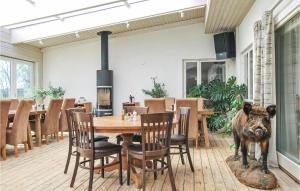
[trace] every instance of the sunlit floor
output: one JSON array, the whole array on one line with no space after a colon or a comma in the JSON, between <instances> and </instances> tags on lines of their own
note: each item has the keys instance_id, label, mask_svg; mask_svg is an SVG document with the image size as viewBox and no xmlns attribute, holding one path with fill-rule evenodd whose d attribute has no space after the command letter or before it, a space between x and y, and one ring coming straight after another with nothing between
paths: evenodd
<instances>
[{"instance_id":1,"label":"sunlit floor","mask_svg":"<svg viewBox=\"0 0 300 191\"><path fill-rule=\"evenodd\" d=\"M87 190L89 173L88 170L79 169L75 183L74 188L69 187L70 182L74 165L74 157L72 158L68 173L64 174L63 172L66 160L68 146L68 137L58 142L52 142L48 145L44 145L41 147L36 147L25 154L20 147L20 155L18 159L13 158L13 149L7 148L8 158L6 161L0 161L0 191L10 190L19 191L32 190L36 191L41 190ZM178 155L173 156L172 160L172 164L177 190L214 190L218 191L227 190L257 190L245 186L240 183L231 172L225 161L226 158L233 153L229 146L232 140L218 135L210 135L211 148L207 150L201 147L201 150L191 149L192 158L195 168L195 173L192 173L188 164L182 165ZM116 170L115 172L105 173L104 180L98 173L94 177L93 190L137 190L136 186L133 184L126 186L126 174L124 171L124 183L121 187L118 182L118 174ZM171 190L169 179L166 172L163 176L159 174L158 178L155 182L152 174L148 172L147 181L147 190ZM275 174L278 179L279 187L275 190L300 190L300 186L282 171L279 169L271 169ZM115 141L115 135L111 135L110 141Z\"/></svg>"}]
</instances>

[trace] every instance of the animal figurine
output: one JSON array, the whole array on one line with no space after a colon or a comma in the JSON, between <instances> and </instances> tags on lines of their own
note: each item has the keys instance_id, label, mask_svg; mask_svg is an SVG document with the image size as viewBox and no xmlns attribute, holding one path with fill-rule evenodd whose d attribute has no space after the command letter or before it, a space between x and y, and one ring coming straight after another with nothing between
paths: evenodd
<instances>
[{"instance_id":1,"label":"animal figurine","mask_svg":"<svg viewBox=\"0 0 300 191\"><path fill-rule=\"evenodd\" d=\"M263 160L261 169L264 174L268 173L267 163L267 159L269 143L269 139L271 136L271 123L270 119L276 114L276 105L271 105L265 108L261 106L252 105L249 103L245 103L242 110L240 109L232 121L234 139L235 143L235 160L239 160L238 150L241 144L242 159L243 165L246 170L249 166L247 159L248 147L249 143L253 143L257 142L260 143L261 151Z\"/></svg>"}]
</instances>

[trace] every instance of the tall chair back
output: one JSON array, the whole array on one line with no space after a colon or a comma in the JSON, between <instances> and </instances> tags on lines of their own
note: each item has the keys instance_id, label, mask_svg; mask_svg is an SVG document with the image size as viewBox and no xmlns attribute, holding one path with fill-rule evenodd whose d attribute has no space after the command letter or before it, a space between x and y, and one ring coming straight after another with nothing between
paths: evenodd
<instances>
[{"instance_id":1,"label":"tall chair back","mask_svg":"<svg viewBox=\"0 0 300 191\"><path fill-rule=\"evenodd\" d=\"M131 113L135 111L136 111L138 115L145 114L147 114L149 110L149 109L148 107L134 106L124 106L124 111L127 113Z\"/></svg>"},{"instance_id":2,"label":"tall chair back","mask_svg":"<svg viewBox=\"0 0 300 191\"><path fill-rule=\"evenodd\" d=\"M166 108L165 99L163 98L155 98L153 99L145 99L144 102L145 107L149 107L149 113L161 113L166 112Z\"/></svg>"},{"instance_id":3,"label":"tall chair back","mask_svg":"<svg viewBox=\"0 0 300 191\"><path fill-rule=\"evenodd\" d=\"M71 145L75 145L76 141L75 142L76 134L76 130L75 126L74 115L72 115L76 112L83 112L83 113L85 112L85 108L68 108L70 109L66 109L65 112L68 126L69 138L69 142Z\"/></svg>"},{"instance_id":4,"label":"tall chair back","mask_svg":"<svg viewBox=\"0 0 300 191\"><path fill-rule=\"evenodd\" d=\"M85 102L87 103L83 103L85 109L87 113L92 113L92 102Z\"/></svg>"},{"instance_id":5,"label":"tall chair back","mask_svg":"<svg viewBox=\"0 0 300 191\"><path fill-rule=\"evenodd\" d=\"M19 99L15 98L11 99L10 98L11 103L10 106L10 110L16 110L19 104Z\"/></svg>"},{"instance_id":6,"label":"tall chair back","mask_svg":"<svg viewBox=\"0 0 300 191\"><path fill-rule=\"evenodd\" d=\"M189 98L185 99L177 99L176 101L176 105L177 117L179 120L179 115L180 107L190 107L189 124L189 132L188 137L194 139L198 138L197 137L198 129L198 99L196 98Z\"/></svg>"},{"instance_id":7,"label":"tall chair back","mask_svg":"<svg viewBox=\"0 0 300 191\"><path fill-rule=\"evenodd\" d=\"M184 135L188 140L189 130L189 122L190 112L190 108L188 107L180 107L178 117L179 115L178 122L178 135Z\"/></svg>"},{"instance_id":8,"label":"tall chair back","mask_svg":"<svg viewBox=\"0 0 300 191\"><path fill-rule=\"evenodd\" d=\"M34 101L32 100L21 100L17 108L15 116L13 121L12 130L12 135L10 136L10 140L7 140L7 143L10 144L16 145L17 144L27 141L27 130L29 119L29 115L32 108L32 106L34 103Z\"/></svg>"},{"instance_id":9,"label":"tall chair back","mask_svg":"<svg viewBox=\"0 0 300 191\"><path fill-rule=\"evenodd\" d=\"M73 108L74 108L75 100L75 98L68 98L64 99L61 110L61 113L59 121L59 130L62 131L67 130L68 128L68 126L66 116L66 109Z\"/></svg>"},{"instance_id":10,"label":"tall chair back","mask_svg":"<svg viewBox=\"0 0 300 191\"><path fill-rule=\"evenodd\" d=\"M168 152L169 152L170 142L171 133L173 118L173 112L168 112L164 113L144 114L141 115L141 125L142 143L143 159L145 159L154 156L162 155L162 156Z\"/></svg>"},{"instance_id":11,"label":"tall chair back","mask_svg":"<svg viewBox=\"0 0 300 191\"><path fill-rule=\"evenodd\" d=\"M166 110L168 111L172 111L176 108L174 108L175 102L175 97L167 97L165 98Z\"/></svg>"},{"instance_id":12,"label":"tall chair back","mask_svg":"<svg viewBox=\"0 0 300 191\"><path fill-rule=\"evenodd\" d=\"M91 113L75 112L73 113L75 126L76 140L77 150L82 156L90 158L94 158L94 134L93 117Z\"/></svg>"},{"instance_id":13,"label":"tall chair back","mask_svg":"<svg viewBox=\"0 0 300 191\"><path fill-rule=\"evenodd\" d=\"M61 109L63 101L62 99L52 99L49 104L46 114L45 121L44 123L45 127L42 131L44 130L43 134L49 135L54 133L58 133L59 127L59 118L61 111Z\"/></svg>"},{"instance_id":14,"label":"tall chair back","mask_svg":"<svg viewBox=\"0 0 300 191\"><path fill-rule=\"evenodd\" d=\"M10 100L0 100L0 131L0 146L1 148L6 145L6 131L8 119L9 110L11 102Z\"/></svg>"}]
</instances>

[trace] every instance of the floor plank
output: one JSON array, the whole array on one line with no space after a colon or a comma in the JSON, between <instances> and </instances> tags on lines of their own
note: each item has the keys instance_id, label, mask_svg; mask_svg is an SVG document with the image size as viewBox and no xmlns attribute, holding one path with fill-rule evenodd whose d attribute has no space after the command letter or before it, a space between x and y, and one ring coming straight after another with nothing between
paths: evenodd
<instances>
[{"instance_id":1,"label":"floor plank","mask_svg":"<svg viewBox=\"0 0 300 191\"><path fill-rule=\"evenodd\" d=\"M24 154L22 145L19 146L20 154L19 158L15 159L13 155L13 147L7 146L8 159L5 161L0 161L0 191L16 190L29 191L61 191L70 190L83 191L88 189L89 171L84 169L79 168L74 187L69 187L74 167L75 157L71 158L69 169L67 174L63 174L68 147L68 138L66 137L58 142L54 141L47 145L40 147L36 147ZM247 187L239 182L226 164L225 159L235 152L229 147L233 143L231 138L225 137L211 133L209 137L211 145L211 149L204 149L202 146L200 149L190 148L193 164L196 172L192 173L186 155L184 155L185 164L182 164L179 155L172 155L172 168L175 180L176 187L178 191L187 191L191 190L200 191L222 190L235 191L241 190L244 191L253 191L257 189ZM93 181L93 190L126 191L130 190L135 191L140 190L132 183L128 187L126 184L126 172L123 172L123 186L119 185L118 171L104 173L106 178L101 178L100 174L95 174ZM153 173L147 173L146 178L146 190L159 191L166 191L171 190L171 186L167 169L164 174L158 173L158 178L154 182ZM269 169L275 174L278 180L279 187L273 190L279 191L286 190L300 190L300 186L281 170L276 168ZM115 135L109 133L110 141L115 142Z\"/></svg>"}]
</instances>

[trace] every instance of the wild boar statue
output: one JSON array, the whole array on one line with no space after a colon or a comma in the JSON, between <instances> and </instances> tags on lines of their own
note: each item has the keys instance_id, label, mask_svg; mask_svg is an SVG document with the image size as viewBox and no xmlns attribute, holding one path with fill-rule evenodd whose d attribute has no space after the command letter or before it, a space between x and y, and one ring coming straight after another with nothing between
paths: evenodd
<instances>
[{"instance_id":1,"label":"wild boar statue","mask_svg":"<svg viewBox=\"0 0 300 191\"><path fill-rule=\"evenodd\" d=\"M264 174L268 173L267 162L268 151L269 143L269 139L271 136L271 123L270 119L276 114L276 105L271 105L265 108L260 106L253 105L249 103L244 103L243 109L239 110L235 117L234 117L232 122L234 139L235 143L235 160L239 160L238 150L241 144L242 160L244 169L249 167L247 159L248 147L249 143L253 143L257 142L260 143L261 150L262 156L262 164L261 169Z\"/></svg>"}]
</instances>

